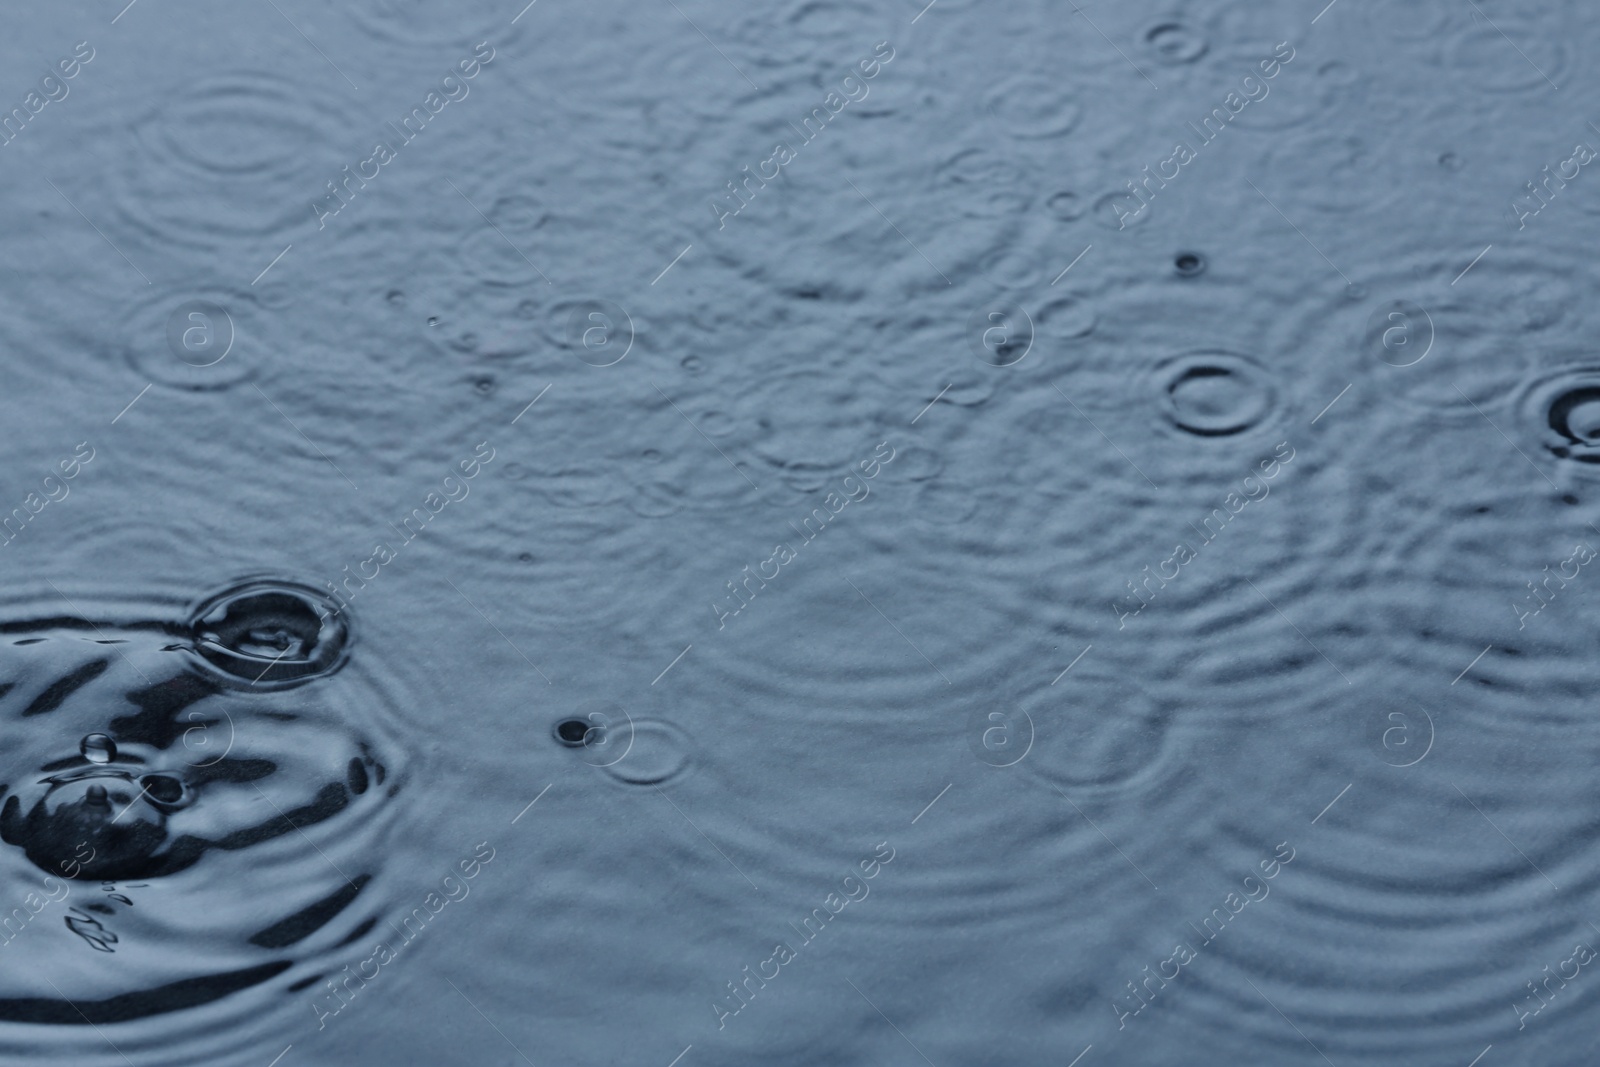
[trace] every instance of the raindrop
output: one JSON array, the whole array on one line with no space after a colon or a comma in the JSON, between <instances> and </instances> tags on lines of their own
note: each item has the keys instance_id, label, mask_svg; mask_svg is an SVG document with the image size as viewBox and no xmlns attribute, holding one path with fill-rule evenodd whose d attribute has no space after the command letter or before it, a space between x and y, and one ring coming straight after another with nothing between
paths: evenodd
<instances>
[{"instance_id":1,"label":"raindrop","mask_svg":"<svg viewBox=\"0 0 1600 1067\"><path fill-rule=\"evenodd\" d=\"M582 719L574 718L561 721L556 725L554 733L558 742L567 747L578 747L582 746L591 727L588 722Z\"/></svg>"},{"instance_id":2,"label":"raindrop","mask_svg":"<svg viewBox=\"0 0 1600 1067\"><path fill-rule=\"evenodd\" d=\"M1187 277L1193 277L1197 276L1205 271L1207 263L1204 257L1197 253L1189 252L1184 252L1177 255L1174 261L1175 269L1180 276Z\"/></svg>"},{"instance_id":3,"label":"raindrop","mask_svg":"<svg viewBox=\"0 0 1600 1067\"><path fill-rule=\"evenodd\" d=\"M83 757L92 763L105 764L115 760L118 754L115 743L109 736L99 733L93 733L84 737L80 744L80 751Z\"/></svg>"}]
</instances>

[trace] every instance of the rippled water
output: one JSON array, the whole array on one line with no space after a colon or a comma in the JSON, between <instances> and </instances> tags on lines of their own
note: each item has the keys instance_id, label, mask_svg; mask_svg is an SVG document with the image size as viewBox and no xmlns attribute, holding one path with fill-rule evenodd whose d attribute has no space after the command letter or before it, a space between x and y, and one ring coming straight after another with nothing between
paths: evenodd
<instances>
[{"instance_id":1,"label":"rippled water","mask_svg":"<svg viewBox=\"0 0 1600 1067\"><path fill-rule=\"evenodd\" d=\"M659 1063L1585 1064L1594 1060L1600 821L1585 800L1600 744L1591 713L1600 545L1600 368L1592 294L1600 135L1584 108L1595 22L1574 0L1180 0L1153 6L851 0L591 6L410 0L221 9L140 1L24 13L1 44L0 161L7 169L5 588L0 594L0 1060L34 1064Z\"/></svg>"}]
</instances>

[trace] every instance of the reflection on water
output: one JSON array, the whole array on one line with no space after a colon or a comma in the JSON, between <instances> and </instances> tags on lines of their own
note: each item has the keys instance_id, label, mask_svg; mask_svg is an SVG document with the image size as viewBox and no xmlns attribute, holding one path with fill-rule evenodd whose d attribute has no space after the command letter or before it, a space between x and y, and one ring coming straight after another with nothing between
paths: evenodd
<instances>
[{"instance_id":1,"label":"reflection on water","mask_svg":"<svg viewBox=\"0 0 1600 1067\"><path fill-rule=\"evenodd\" d=\"M283 1L234 11L156 4L41 8L16 19L0 51L19 72L0 122L9 177L0 561L0 1060L41 1064L740 1063L1561 1064L1592 1061L1600 824L1588 799L1600 743L1594 712L1600 308L1590 297L1600 200L1582 175L1597 23L1577 0L1188 0L1142 5L835 0L594 6L488 0ZM889 878L861 865L892 841Z\"/></svg>"},{"instance_id":2,"label":"reflection on water","mask_svg":"<svg viewBox=\"0 0 1600 1067\"><path fill-rule=\"evenodd\" d=\"M0 879L10 905L0 975L0 1017L14 1023L98 1026L195 1009L309 967L372 924L375 902L367 891L382 858L361 847L362 830L396 795L399 778L379 734L362 731L372 709L341 673L354 645L348 621L309 587L273 579L249 579L201 601L184 617L160 608L90 616L14 612L2 625L6 749L0 809ZM324 859L320 872L303 862L308 846ZM224 887L247 872L251 893Z\"/></svg>"}]
</instances>

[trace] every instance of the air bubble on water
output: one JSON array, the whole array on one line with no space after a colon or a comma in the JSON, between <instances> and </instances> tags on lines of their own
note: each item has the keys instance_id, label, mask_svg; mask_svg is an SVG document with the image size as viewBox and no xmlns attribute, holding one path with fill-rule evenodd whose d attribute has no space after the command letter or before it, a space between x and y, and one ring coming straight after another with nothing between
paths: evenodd
<instances>
[{"instance_id":1,"label":"air bubble on water","mask_svg":"<svg viewBox=\"0 0 1600 1067\"><path fill-rule=\"evenodd\" d=\"M84 737L80 744L80 752L85 759L95 764L106 764L117 758L117 749L115 743L109 736L99 733L93 733Z\"/></svg>"}]
</instances>

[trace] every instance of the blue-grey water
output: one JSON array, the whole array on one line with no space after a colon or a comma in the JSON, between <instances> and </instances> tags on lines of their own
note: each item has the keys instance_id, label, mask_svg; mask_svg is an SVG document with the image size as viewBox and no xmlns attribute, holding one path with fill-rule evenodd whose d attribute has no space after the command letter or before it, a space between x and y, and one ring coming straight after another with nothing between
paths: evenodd
<instances>
[{"instance_id":1,"label":"blue-grey water","mask_svg":"<svg viewBox=\"0 0 1600 1067\"><path fill-rule=\"evenodd\" d=\"M646 1065L1585 1065L1600 1055L1600 811L1591 800L1600 740L1593 702L1600 609L1600 306L1594 299L1600 197L1595 18L1577 0L1173 0L1160 4L859 0L187 2L73 2L13 12L0 47L0 170L5 177L0 425L0 1064L91 1065L641 1064Z\"/></svg>"}]
</instances>

